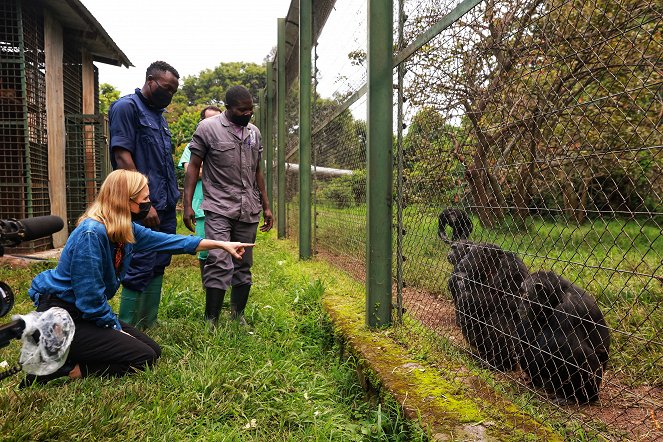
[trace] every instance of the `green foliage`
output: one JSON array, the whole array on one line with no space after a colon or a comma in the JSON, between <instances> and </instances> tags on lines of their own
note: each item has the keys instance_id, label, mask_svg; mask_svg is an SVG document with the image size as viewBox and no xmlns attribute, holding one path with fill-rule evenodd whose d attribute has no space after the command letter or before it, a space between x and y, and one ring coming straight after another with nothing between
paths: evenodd
<instances>
[{"instance_id":1,"label":"green foliage","mask_svg":"<svg viewBox=\"0 0 663 442\"><path fill-rule=\"evenodd\" d=\"M504 214L503 207L518 207L520 216L526 216L529 207L543 207L556 212L561 210L576 223L582 222L588 213L637 212L661 212L663 158L656 148L663 143L663 134L659 128L663 105L657 86L661 81L661 70L648 61L657 58L660 51L660 12L654 4L633 0L585 2L577 0L523 1L499 0L479 4L466 19L457 21L449 29L451 40L433 40L411 56L410 64L415 73L405 85L405 96L415 109L433 108L449 119L463 118L467 133L459 147L447 151L447 156L454 157L467 166L466 175L456 174L468 189L476 206L494 208L478 212L483 224L496 224ZM419 143L421 152L410 165L414 183L409 196L414 201L430 200L430 188L449 189L443 174L435 175L426 163L418 160L427 156L437 162L436 144L431 139L428 145ZM436 1L422 3L405 24L405 41L411 41L447 14ZM443 120L433 123L440 128L448 123ZM351 60L357 60L357 53L350 53ZM476 29L491 29L484 34Z\"/></svg>"},{"instance_id":2,"label":"green foliage","mask_svg":"<svg viewBox=\"0 0 663 442\"><path fill-rule=\"evenodd\" d=\"M367 180L367 171L364 169L360 169L358 170L354 170L353 173L350 177L350 184L355 204L366 204Z\"/></svg>"},{"instance_id":3,"label":"green foliage","mask_svg":"<svg viewBox=\"0 0 663 442\"><path fill-rule=\"evenodd\" d=\"M464 192L463 178L465 169L462 154L459 150L464 134L464 129L448 124L443 116L433 108L423 108L414 117L403 140L403 161L404 165L403 176L405 184L403 197L407 203L422 203L426 202L444 206L459 202Z\"/></svg>"},{"instance_id":4,"label":"green foliage","mask_svg":"<svg viewBox=\"0 0 663 442\"><path fill-rule=\"evenodd\" d=\"M321 160L320 166L347 169L359 169L365 167L366 161L366 122L361 120L355 120L351 112L347 109L330 121L326 120L335 111L342 100L331 100L318 98L315 103L316 109L312 124L313 128L326 122L324 128L316 134L316 141L324 152L324 156Z\"/></svg>"},{"instance_id":5,"label":"green foliage","mask_svg":"<svg viewBox=\"0 0 663 442\"><path fill-rule=\"evenodd\" d=\"M184 77L180 88L173 98L173 101L169 107L169 113L168 117L169 122L178 120L180 115L194 108L199 108L205 105L215 105L223 109L223 104L226 90L231 86L242 85L248 89L257 101L258 91L265 86L265 66L244 62L220 63L216 68L202 70L198 75Z\"/></svg>"},{"instance_id":6,"label":"green foliage","mask_svg":"<svg viewBox=\"0 0 663 442\"><path fill-rule=\"evenodd\" d=\"M115 101L120 98L120 91L115 88L114 86L107 83L101 83L99 86L99 110L101 114L108 114L109 106Z\"/></svg>"},{"instance_id":7,"label":"green foliage","mask_svg":"<svg viewBox=\"0 0 663 442\"><path fill-rule=\"evenodd\" d=\"M344 208L351 207L355 202L355 197L352 188L352 180L351 176L341 176L343 177L334 178L320 185L320 194L322 202L326 202L331 204L337 208Z\"/></svg>"},{"instance_id":8,"label":"green foliage","mask_svg":"<svg viewBox=\"0 0 663 442\"><path fill-rule=\"evenodd\" d=\"M200 119L200 111L204 106L200 105L200 110L195 109L182 113L177 120L168 124L172 135L172 142L179 150L180 155L184 148L179 146L187 144L191 139Z\"/></svg>"}]
</instances>

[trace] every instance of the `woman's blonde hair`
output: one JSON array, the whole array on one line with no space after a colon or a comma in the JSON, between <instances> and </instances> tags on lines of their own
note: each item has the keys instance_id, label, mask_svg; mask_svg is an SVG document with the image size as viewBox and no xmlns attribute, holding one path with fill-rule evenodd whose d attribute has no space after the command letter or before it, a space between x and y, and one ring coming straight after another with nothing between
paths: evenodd
<instances>
[{"instance_id":1,"label":"woman's blonde hair","mask_svg":"<svg viewBox=\"0 0 663 442\"><path fill-rule=\"evenodd\" d=\"M91 218L104 224L106 228L109 239L113 242L131 243L135 242L131 217L130 200L137 197L140 192L148 185L148 178L139 172L119 169L110 173L104 181L95 200L78 220L78 224L86 219Z\"/></svg>"}]
</instances>

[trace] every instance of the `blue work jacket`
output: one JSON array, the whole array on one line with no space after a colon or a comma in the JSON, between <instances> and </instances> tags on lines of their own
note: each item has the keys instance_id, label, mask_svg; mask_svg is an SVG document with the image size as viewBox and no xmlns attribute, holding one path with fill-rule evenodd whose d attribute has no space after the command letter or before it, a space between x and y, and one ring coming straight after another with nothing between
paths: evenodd
<instances>
[{"instance_id":1,"label":"blue work jacket","mask_svg":"<svg viewBox=\"0 0 663 442\"><path fill-rule=\"evenodd\" d=\"M164 109L154 110L147 105L138 87L134 94L130 94L120 98L112 104L109 110L110 152L112 167L117 170L113 149L122 148L131 152L137 170L147 176L149 181L150 198L156 210L174 209L180 197L172 157L173 149L171 141L171 133L163 114Z\"/></svg>"},{"instance_id":2,"label":"blue work jacket","mask_svg":"<svg viewBox=\"0 0 663 442\"><path fill-rule=\"evenodd\" d=\"M62 300L75 306L82 314L82 318L90 321L101 327L121 328L119 321L108 302L116 293L133 254L137 252L169 252L173 254L194 253L202 238L198 237L168 234L153 231L133 222L135 243L124 244L124 257L117 271L114 264L116 245L110 241L104 224L92 219L86 219L72 232L65 245L56 268L42 272L35 277L28 294L37 306L41 295L55 295Z\"/></svg>"}]
</instances>

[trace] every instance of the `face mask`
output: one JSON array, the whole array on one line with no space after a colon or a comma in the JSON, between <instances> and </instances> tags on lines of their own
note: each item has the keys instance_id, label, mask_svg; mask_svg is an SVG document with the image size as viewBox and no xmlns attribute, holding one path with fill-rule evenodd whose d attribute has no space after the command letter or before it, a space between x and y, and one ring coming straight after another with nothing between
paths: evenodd
<instances>
[{"instance_id":1,"label":"face mask","mask_svg":"<svg viewBox=\"0 0 663 442\"><path fill-rule=\"evenodd\" d=\"M140 221L146 218L152 206L151 200L146 202L138 203L139 208L139 212L137 213L131 212L131 217L132 221Z\"/></svg>"},{"instance_id":2,"label":"face mask","mask_svg":"<svg viewBox=\"0 0 663 442\"><path fill-rule=\"evenodd\" d=\"M151 94L150 101L155 108L160 109L166 108L170 104L172 100L172 95L155 80L154 80L158 87L154 90L150 89Z\"/></svg>"},{"instance_id":3,"label":"face mask","mask_svg":"<svg viewBox=\"0 0 663 442\"><path fill-rule=\"evenodd\" d=\"M244 115L236 116L238 115L231 114L229 117L230 121L239 126L241 126L246 127L249 123L252 117L252 114Z\"/></svg>"}]
</instances>

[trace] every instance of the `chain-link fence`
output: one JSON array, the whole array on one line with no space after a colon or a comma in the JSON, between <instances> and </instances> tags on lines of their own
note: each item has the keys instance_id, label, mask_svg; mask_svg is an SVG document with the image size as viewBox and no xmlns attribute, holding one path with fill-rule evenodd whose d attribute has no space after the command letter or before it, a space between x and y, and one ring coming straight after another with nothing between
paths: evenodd
<instances>
[{"instance_id":1,"label":"chain-link fence","mask_svg":"<svg viewBox=\"0 0 663 442\"><path fill-rule=\"evenodd\" d=\"M475 1L411 0L396 6L394 29L396 67L394 71L394 219L383 221L384 229L393 229L395 330L404 346L424 338L444 349L458 349L468 370L484 373L517 404L570 439L653 440L663 437L660 421L663 410L663 285L663 138L661 122L663 107L661 45L662 8L654 1L611 0L589 3L572 0L493 0ZM313 117L314 251L364 280L366 256L366 1L351 0L335 4L314 49L315 85ZM297 238L297 165L288 177L288 235ZM296 87L287 94L290 102L288 163L297 163Z\"/></svg>"}]
</instances>

